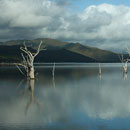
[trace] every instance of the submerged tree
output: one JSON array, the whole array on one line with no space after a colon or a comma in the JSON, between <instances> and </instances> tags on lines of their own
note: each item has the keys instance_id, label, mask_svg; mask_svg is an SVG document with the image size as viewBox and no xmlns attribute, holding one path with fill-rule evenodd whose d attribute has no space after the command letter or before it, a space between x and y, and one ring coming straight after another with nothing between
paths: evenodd
<instances>
[{"instance_id":1,"label":"submerged tree","mask_svg":"<svg viewBox=\"0 0 130 130\"><path fill-rule=\"evenodd\" d=\"M127 64L129 60L130 59L124 59L124 57L122 53L121 56L119 54L119 58L122 64L124 74L125 73L127 73Z\"/></svg>"},{"instance_id":2,"label":"submerged tree","mask_svg":"<svg viewBox=\"0 0 130 130\"><path fill-rule=\"evenodd\" d=\"M101 80L101 72L102 74L101 64L99 62L99 77Z\"/></svg>"},{"instance_id":3,"label":"submerged tree","mask_svg":"<svg viewBox=\"0 0 130 130\"><path fill-rule=\"evenodd\" d=\"M23 59L22 63L20 63L16 64L17 67L22 74L27 76L27 78L32 79L36 78L35 77L34 72L34 61L35 57L39 54L41 48L42 42L43 41L41 41L36 52L35 53L30 51L27 47L25 43L24 42L24 46L20 47L20 50L24 53L21 53L22 59ZM23 66L25 70L26 74L24 73L23 72L20 68L19 66Z\"/></svg>"},{"instance_id":4,"label":"submerged tree","mask_svg":"<svg viewBox=\"0 0 130 130\"><path fill-rule=\"evenodd\" d=\"M102 71L101 70L101 66L99 62L99 74L100 76Z\"/></svg>"}]
</instances>

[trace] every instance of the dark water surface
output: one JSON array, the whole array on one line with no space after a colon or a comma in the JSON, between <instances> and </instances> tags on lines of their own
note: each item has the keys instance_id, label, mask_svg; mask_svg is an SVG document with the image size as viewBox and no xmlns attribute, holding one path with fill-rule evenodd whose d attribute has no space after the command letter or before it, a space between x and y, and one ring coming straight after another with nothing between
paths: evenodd
<instances>
[{"instance_id":1,"label":"dark water surface","mask_svg":"<svg viewBox=\"0 0 130 130\"><path fill-rule=\"evenodd\" d=\"M124 76L122 72L120 64L101 64L102 68L102 74L101 78L98 74L98 64L56 64L55 73L55 77L52 77L52 65L46 64L38 64L35 69L38 73L38 77L33 81L27 81L19 72L15 67L0 67L0 130L43 130L41 129L50 130L94 130L92 129L101 130L108 130L119 129L130 130L130 68L128 68L128 74Z\"/></svg>"}]
</instances>

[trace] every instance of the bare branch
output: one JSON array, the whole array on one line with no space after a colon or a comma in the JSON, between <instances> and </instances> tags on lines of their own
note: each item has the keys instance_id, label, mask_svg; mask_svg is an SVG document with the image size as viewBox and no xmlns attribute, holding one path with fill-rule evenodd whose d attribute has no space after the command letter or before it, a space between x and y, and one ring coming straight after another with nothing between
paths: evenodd
<instances>
[{"instance_id":1,"label":"bare branch","mask_svg":"<svg viewBox=\"0 0 130 130\"><path fill-rule=\"evenodd\" d=\"M26 47L25 40L23 44L25 49L26 51L27 49L27 45Z\"/></svg>"},{"instance_id":2,"label":"bare branch","mask_svg":"<svg viewBox=\"0 0 130 130\"><path fill-rule=\"evenodd\" d=\"M25 53L26 53L31 59L33 56L29 50L26 50L27 48L20 47L21 50Z\"/></svg>"},{"instance_id":3,"label":"bare branch","mask_svg":"<svg viewBox=\"0 0 130 130\"><path fill-rule=\"evenodd\" d=\"M25 75L18 65L16 65L16 66L21 73L22 74L25 76Z\"/></svg>"},{"instance_id":4,"label":"bare branch","mask_svg":"<svg viewBox=\"0 0 130 130\"><path fill-rule=\"evenodd\" d=\"M15 63L15 65L20 66L26 67L24 64L20 63Z\"/></svg>"},{"instance_id":5,"label":"bare branch","mask_svg":"<svg viewBox=\"0 0 130 130\"><path fill-rule=\"evenodd\" d=\"M123 67L124 65L123 61L124 62L123 56L122 52L120 57L120 53L118 56L120 60L120 61L122 64Z\"/></svg>"},{"instance_id":6,"label":"bare branch","mask_svg":"<svg viewBox=\"0 0 130 130\"><path fill-rule=\"evenodd\" d=\"M26 45L24 41L23 45L24 43L24 47L20 47L20 49L24 52L31 58L33 58L33 57L32 53L28 50Z\"/></svg>"},{"instance_id":7,"label":"bare branch","mask_svg":"<svg viewBox=\"0 0 130 130\"><path fill-rule=\"evenodd\" d=\"M39 54L41 46L43 42L41 41L38 47L37 51L34 55L34 57L35 57Z\"/></svg>"},{"instance_id":8,"label":"bare branch","mask_svg":"<svg viewBox=\"0 0 130 130\"><path fill-rule=\"evenodd\" d=\"M31 62L28 56L26 57L27 61L27 65L31 66L29 65L31 65L30 61Z\"/></svg>"},{"instance_id":9,"label":"bare branch","mask_svg":"<svg viewBox=\"0 0 130 130\"><path fill-rule=\"evenodd\" d=\"M127 51L130 56L130 48L129 50L128 46L126 46Z\"/></svg>"},{"instance_id":10,"label":"bare branch","mask_svg":"<svg viewBox=\"0 0 130 130\"><path fill-rule=\"evenodd\" d=\"M27 61L24 55L23 54L22 52L21 55L23 59L23 63L26 65L27 65Z\"/></svg>"},{"instance_id":11,"label":"bare branch","mask_svg":"<svg viewBox=\"0 0 130 130\"><path fill-rule=\"evenodd\" d=\"M121 63L122 63L122 60L119 54L118 55L119 58Z\"/></svg>"},{"instance_id":12,"label":"bare branch","mask_svg":"<svg viewBox=\"0 0 130 130\"><path fill-rule=\"evenodd\" d=\"M26 72L28 72L28 68L27 65L19 63L15 63L15 64L17 67L18 69L18 66L23 66Z\"/></svg>"}]
</instances>

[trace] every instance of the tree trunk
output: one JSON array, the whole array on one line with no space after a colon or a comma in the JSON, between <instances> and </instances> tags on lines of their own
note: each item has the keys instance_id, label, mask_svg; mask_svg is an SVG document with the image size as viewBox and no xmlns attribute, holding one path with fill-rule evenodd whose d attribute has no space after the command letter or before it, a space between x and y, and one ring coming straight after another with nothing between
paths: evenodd
<instances>
[{"instance_id":1,"label":"tree trunk","mask_svg":"<svg viewBox=\"0 0 130 130\"><path fill-rule=\"evenodd\" d=\"M35 78L34 75L34 66L31 66L29 70L29 74L28 74L30 79L34 79Z\"/></svg>"},{"instance_id":2,"label":"tree trunk","mask_svg":"<svg viewBox=\"0 0 130 130\"><path fill-rule=\"evenodd\" d=\"M124 73L127 73L127 63L128 62L124 63L123 69Z\"/></svg>"}]
</instances>

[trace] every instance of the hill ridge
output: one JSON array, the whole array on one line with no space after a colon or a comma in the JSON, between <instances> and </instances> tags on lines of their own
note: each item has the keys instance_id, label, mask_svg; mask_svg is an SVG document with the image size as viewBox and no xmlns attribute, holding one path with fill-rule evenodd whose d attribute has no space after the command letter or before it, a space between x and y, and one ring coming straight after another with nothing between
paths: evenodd
<instances>
[{"instance_id":1,"label":"hill ridge","mask_svg":"<svg viewBox=\"0 0 130 130\"><path fill-rule=\"evenodd\" d=\"M11 40L11 41L2 42L2 43L0 43L0 50L2 48L2 46L5 46L6 45L7 47L13 47L14 46L14 49L16 45L18 45L21 46L23 43L25 41L27 45L27 46L30 46L31 48L36 49L38 47L38 45L42 39L43 40L43 43L46 43L44 44L46 47L47 48L47 52L49 52L51 53L55 51L55 54L56 52L59 52L60 55L63 55L65 53L64 55L66 55L66 53L68 54L67 52L71 52L71 53L69 53L71 56L67 55L69 60L68 61L71 62L71 60L69 58L71 57L72 60L73 62L73 59L75 59L75 63L77 61L77 62L83 62L84 60L82 61L82 60L80 60L77 58L77 60L76 59L74 56L78 57L77 56L80 57L81 59L83 59L83 58L81 58L81 55L82 57L85 57L89 59L92 59L84 62L90 62L90 61L93 61L93 62L120 62L119 57L118 57L119 54L112 52L113 51L103 50L103 49L100 49L95 47L90 47L90 46L83 45L79 43L69 43L69 42L63 42L63 41L60 41L56 39L51 39L51 38L38 38L33 40ZM0 53L0 55L1 57L6 57ZM66 50L66 52L65 51L63 51L63 49ZM61 59L59 59L59 61L61 61ZM48 53L48 56L49 56L49 53ZM57 59L57 62L58 62L58 59ZM67 62L67 60L64 61ZM4 51L6 51L5 49ZM71 57L73 55L73 57ZM0 61L2 60L0 59ZM58 55L57 56L58 57ZM43 60L42 60L44 62Z\"/></svg>"}]
</instances>

